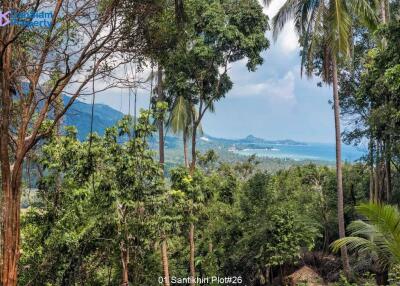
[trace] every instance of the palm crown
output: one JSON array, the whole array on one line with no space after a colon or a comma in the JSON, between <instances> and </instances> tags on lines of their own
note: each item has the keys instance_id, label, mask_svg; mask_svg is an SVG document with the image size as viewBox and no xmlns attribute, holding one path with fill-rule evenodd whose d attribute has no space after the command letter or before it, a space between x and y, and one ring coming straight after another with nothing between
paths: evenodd
<instances>
[{"instance_id":1,"label":"palm crown","mask_svg":"<svg viewBox=\"0 0 400 286\"><path fill-rule=\"evenodd\" d=\"M377 21L375 1L360 0L287 0L272 20L273 35L275 39L286 23L292 20L294 21L295 28L301 40L301 44L303 48L302 57L302 70L306 63L310 63L315 56L316 48L322 48L324 53L324 65L328 65L332 56L337 57L341 55L345 56L349 55L353 18L355 17L369 28L374 28ZM311 75L312 68L307 66L307 74ZM322 79L329 82L329 76L325 74ZM270 4L273 0L266 0L265 3Z\"/></svg>"}]
</instances>

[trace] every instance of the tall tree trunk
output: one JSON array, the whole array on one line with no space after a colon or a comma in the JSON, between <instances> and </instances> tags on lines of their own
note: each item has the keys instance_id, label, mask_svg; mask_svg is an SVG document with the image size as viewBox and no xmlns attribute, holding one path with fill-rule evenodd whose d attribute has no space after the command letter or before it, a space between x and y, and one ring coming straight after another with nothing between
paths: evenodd
<instances>
[{"instance_id":1,"label":"tall tree trunk","mask_svg":"<svg viewBox=\"0 0 400 286\"><path fill-rule=\"evenodd\" d=\"M369 186L369 200L370 202L374 202L376 201L374 189L375 188L374 185L375 182L374 177L374 146L372 136L372 134L369 143Z\"/></svg>"},{"instance_id":2,"label":"tall tree trunk","mask_svg":"<svg viewBox=\"0 0 400 286\"><path fill-rule=\"evenodd\" d=\"M12 166L10 162L9 145L9 136L11 105L11 89L10 84L11 80L10 76L11 72L11 43L6 49L1 59L0 67L1 69L0 75L1 79L1 116L0 149L2 188L2 237L3 241L2 250L2 262L1 277L3 286L13 286L17 285L17 268L19 257L20 226L19 222L20 208L20 189L22 176L21 175L21 165L19 164ZM16 152L21 153L20 147Z\"/></svg>"},{"instance_id":3,"label":"tall tree trunk","mask_svg":"<svg viewBox=\"0 0 400 286\"><path fill-rule=\"evenodd\" d=\"M375 170L376 176L376 192L377 202L380 203L384 202L386 197L385 192L385 178L386 180L385 171L385 154L382 140L379 139L377 142L376 167L376 172Z\"/></svg>"},{"instance_id":4,"label":"tall tree trunk","mask_svg":"<svg viewBox=\"0 0 400 286\"><path fill-rule=\"evenodd\" d=\"M343 182L342 175L341 148L340 114L339 98L338 89L338 75L337 66L336 55L332 55L333 75L333 89L334 111L335 129L336 151L336 171L337 179L338 215L339 237L344 239L345 235L344 208ZM341 254L343 266L343 269L347 277L348 277L350 273L350 269L347 251L346 245L341 248Z\"/></svg>"},{"instance_id":5,"label":"tall tree trunk","mask_svg":"<svg viewBox=\"0 0 400 286\"><path fill-rule=\"evenodd\" d=\"M2 271L2 286L13 286L17 285L17 267L19 258L20 224L20 178L19 180L19 186L12 186L9 180L3 181L9 175L2 175L3 206L3 250L2 254L3 258Z\"/></svg>"},{"instance_id":6,"label":"tall tree trunk","mask_svg":"<svg viewBox=\"0 0 400 286\"><path fill-rule=\"evenodd\" d=\"M196 167L196 143L197 129L198 125L195 121L195 123L193 123L192 138L192 144L191 148L192 158L190 169L190 172L192 175Z\"/></svg>"},{"instance_id":7,"label":"tall tree trunk","mask_svg":"<svg viewBox=\"0 0 400 286\"><path fill-rule=\"evenodd\" d=\"M184 159L185 167L187 168L189 167L188 154L187 137L187 133L188 133L186 129L186 127L183 133L183 143L184 155Z\"/></svg>"},{"instance_id":8,"label":"tall tree trunk","mask_svg":"<svg viewBox=\"0 0 400 286\"><path fill-rule=\"evenodd\" d=\"M385 186L385 202L390 203L392 191L391 185L392 187L391 174L391 165L390 142L390 138L386 138L385 142L384 143L384 155L385 153L384 162L384 170L385 178L384 182Z\"/></svg>"},{"instance_id":9,"label":"tall tree trunk","mask_svg":"<svg viewBox=\"0 0 400 286\"><path fill-rule=\"evenodd\" d=\"M168 251L165 234L163 235L161 248L162 254L161 259L162 257L162 264L164 279L164 286L170 286L169 279L169 272ZM165 161L165 154L164 149L165 151L164 130L164 120L161 118L158 123L159 137L159 162L162 168L163 174L165 171L164 165ZM157 77L157 81L158 81L157 85L158 101L160 102L164 101L164 96L162 82L162 67L158 64Z\"/></svg>"},{"instance_id":10,"label":"tall tree trunk","mask_svg":"<svg viewBox=\"0 0 400 286\"><path fill-rule=\"evenodd\" d=\"M375 165L374 178L374 183L375 181L374 188L374 196L376 204L381 202L380 187L379 181L380 183L379 176L379 163L378 161L376 167Z\"/></svg>"},{"instance_id":11,"label":"tall tree trunk","mask_svg":"<svg viewBox=\"0 0 400 286\"><path fill-rule=\"evenodd\" d=\"M372 204L373 203L375 202L374 191L374 184L373 165L371 165L369 169L369 200Z\"/></svg>"},{"instance_id":12,"label":"tall tree trunk","mask_svg":"<svg viewBox=\"0 0 400 286\"><path fill-rule=\"evenodd\" d=\"M61 174L62 173L58 172L55 179L55 191L54 204L56 212L58 208L60 203L60 197L62 189L62 181ZM54 117L57 117L63 109L64 107L63 97L61 96L56 99L55 103L54 112ZM57 137L58 142L60 142L60 137L62 134L62 127L63 121L61 117L57 122L55 128L55 133Z\"/></svg>"},{"instance_id":13,"label":"tall tree trunk","mask_svg":"<svg viewBox=\"0 0 400 286\"><path fill-rule=\"evenodd\" d=\"M162 167L163 173L164 171L164 164L165 160L164 153L165 146L164 137L164 121L161 117L158 121L159 141L159 162ZM157 79L158 83L157 84L158 102L160 102L164 101L164 97L162 83L162 68L159 64L157 72Z\"/></svg>"},{"instance_id":14,"label":"tall tree trunk","mask_svg":"<svg viewBox=\"0 0 400 286\"><path fill-rule=\"evenodd\" d=\"M127 244L125 242L121 242L120 250L121 252L122 273L122 279L121 286L128 286L129 284L129 271L128 267L129 261L129 252Z\"/></svg>"},{"instance_id":15,"label":"tall tree trunk","mask_svg":"<svg viewBox=\"0 0 400 286\"><path fill-rule=\"evenodd\" d=\"M388 13L387 4L388 4L386 0L380 0L380 9L381 23L383 24L387 24L388 20ZM387 40L384 36L382 39L382 44L385 49L387 45Z\"/></svg>"},{"instance_id":16,"label":"tall tree trunk","mask_svg":"<svg viewBox=\"0 0 400 286\"><path fill-rule=\"evenodd\" d=\"M387 11L388 13L387 5L387 1L385 0L381 0L380 3L380 8L381 20L383 24L386 24L388 21L388 16Z\"/></svg>"},{"instance_id":17,"label":"tall tree trunk","mask_svg":"<svg viewBox=\"0 0 400 286\"><path fill-rule=\"evenodd\" d=\"M374 195L376 204L381 202L380 181L380 147L379 142L380 141L376 140L375 160L374 182L374 191L375 195Z\"/></svg>"},{"instance_id":18,"label":"tall tree trunk","mask_svg":"<svg viewBox=\"0 0 400 286\"><path fill-rule=\"evenodd\" d=\"M190 271L190 284L191 286L195 285L195 261L194 263L195 257L195 247L194 236L195 228L193 223L190 223L189 237L190 251L189 263Z\"/></svg>"},{"instance_id":19,"label":"tall tree trunk","mask_svg":"<svg viewBox=\"0 0 400 286\"><path fill-rule=\"evenodd\" d=\"M168 255L168 248L166 239L163 239L161 245L162 266L163 270L163 285L166 286L170 286L169 268Z\"/></svg>"},{"instance_id":20,"label":"tall tree trunk","mask_svg":"<svg viewBox=\"0 0 400 286\"><path fill-rule=\"evenodd\" d=\"M387 22L390 23L391 21L391 16L390 1L388 0L384 1L386 2L386 14Z\"/></svg>"},{"instance_id":21,"label":"tall tree trunk","mask_svg":"<svg viewBox=\"0 0 400 286\"><path fill-rule=\"evenodd\" d=\"M391 169L391 160L389 157L385 162L385 170L386 178L385 182L386 186L386 199L388 203L390 203L392 194L392 190Z\"/></svg>"}]
</instances>

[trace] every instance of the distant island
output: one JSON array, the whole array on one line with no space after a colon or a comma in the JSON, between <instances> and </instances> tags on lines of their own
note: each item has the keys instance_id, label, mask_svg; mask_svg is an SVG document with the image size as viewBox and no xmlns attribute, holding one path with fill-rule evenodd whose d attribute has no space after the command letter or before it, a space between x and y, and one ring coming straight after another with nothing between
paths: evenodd
<instances>
[{"instance_id":1,"label":"distant island","mask_svg":"<svg viewBox=\"0 0 400 286\"><path fill-rule=\"evenodd\" d=\"M230 139L214 137L206 134L199 135L199 142L216 143L226 145L236 145L237 148L244 149L249 148L256 149L269 147L266 145L305 145L307 144L288 139L282 140L267 140L250 135L244 138L238 139ZM76 100L66 114L63 124L66 126L75 125L78 132L78 138L81 140L85 140L90 133L91 113L92 105L82 101ZM103 135L106 128L110 127L117 123L124 115L124 114L119 111L114 109L108 105L95 103L94 108L94 118L93 131L101 135ZM170 147L175 148L177 137L173 135L167 135L166 140L167 148ZM64 102L65 104L71 99L67 96L64 96Z\"/></svg>"},{"instance_id":2,"label":"distant island","mask_svg":"<svg viewBox=\"0 0 400 286\"><path fill-rule=\"evenodd\" d=\"M215 150L223 161L231 162L245 160L247 156L256 155L267 170L273 165L275 169L279 167L315 162L326 165L331 165L334 161L335 156L334 149L334 144L311 143L299 142L291 139L277 140L268 140L257 137L251 134L243 138L235 139L222 138L216 137L204 133L198 136L198 151L203 152L211 149ZM91 110L91 104L85 103L81 101L75 101L71 108L67 113L63 123L65 126L72 125L77 128L78 139L82 141L86 139L90 132ZM101 104L95 104L94 109L94 118L93 131L98 134L103 135L106 128L113 126L125 115L107 105ZM183 145L181 137L171 134L167 134L165 138L166 160L170 166L182 163L183 157L182 151ZM364 152L352 146L343 145L343 160L353 162L363 156ZM148 140L151 149L157 150L158 146L158 136L156 133ZM66 102L70 99L65 96L63 101Z\"/></svg>"},{"instance_id":3,"label":"distant island","mask_svg":"<svg viewBox=\"0 0 400 286\"><path fill-rule=\"evenodd\" d=\"M241 147L248 148L256 149L261 148L265 148L269 147L265 145L307 145L306 143L300 142L295 141L290 139L280 140L267 140L260 138L256 137L253 135L248 135L247 137L240 139L231 139L219 138L206 135L205 135L200 138L201 139L205 140L203 141L211 142L213 141L222 143L227 144L234 144L241 145Z\"/></svg>"}]
</instances>

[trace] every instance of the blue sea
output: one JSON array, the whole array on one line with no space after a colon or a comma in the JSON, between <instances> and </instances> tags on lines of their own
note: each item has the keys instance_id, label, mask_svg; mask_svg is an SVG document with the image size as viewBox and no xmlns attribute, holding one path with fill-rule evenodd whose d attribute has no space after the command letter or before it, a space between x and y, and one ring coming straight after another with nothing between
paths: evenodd
<instances>
[{"instance_id":1,"label":"blue sea","mask_svg":"<svg viewBox=\"0 0 400 286\"><path fill-rule=\"evenodd\" d=\"M315 143L307 143L303 145L270 144L269 148L261 149L253 149L233 150L234 153L242 155L251 155L256 154L256 156L265 157L297 160L295 161L308 160L328 161L335 162L335 144ZM367 149L362 146L358 147L342 144L342 161L353 162L358 160L367 153Z\"/></svg>"}]
</instances>

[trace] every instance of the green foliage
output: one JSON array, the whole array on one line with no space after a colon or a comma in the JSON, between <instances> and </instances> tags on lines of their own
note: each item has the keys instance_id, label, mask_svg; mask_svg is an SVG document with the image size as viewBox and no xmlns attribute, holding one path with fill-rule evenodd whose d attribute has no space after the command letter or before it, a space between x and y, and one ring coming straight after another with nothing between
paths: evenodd
<instances>
[{"instance_id":1,"label":"green foliage","mask_svg":"<svg viewBox=\"0 0 400 286\"><path fill-rule=\"evenodd\" d=\"M221 163L212 151L200 155L199 168L192 174L184 167L171 169L169 183L164 186L158 163L154 162L154 154L147 149L146 138L155 128L148 121L152 114L142 113L134 131L132 120L127 117L120 121L117 126L109 129L103 137L93 136L89 154L89 142L81 142L76 139L76 130L68 128L65 135L51 140L43 146L39 162L44 170L34 201L23 218L23 247L21 281L32 281L33 285L72 283L87 283L91 285L118 284L121 276L121 246L127 246L134 260L130 260L129 267L130 280L135 285L157 285L156 278L161 275L159 242L166 239L168 246L170 273L177 277L187 277L188 251L187 235L189 222L195 225L196 269L200 276L240 276L250 285L267 281L269 277L278 275L281 267L297 264L305 250L322 249L337 237L335 216L336 200L334 169L310 165L282 170L274 174L256 171L255 158L251 158L245 165ZM354 184L365 175L361 166L348 166L344 167L345 183L349 203L346 209L346 217L353 217L352 203L365 200L365 184Z\"/></svg>"},{"instance_id":2,"label":"green foliage","mask_svg":"<svg viewBox=\"0 0 400 286\"><path fill-rule=\"evenodd\" d=\"M252 71L262 63L261 52L269 46L268 42L265 36L265 32L268 27L267 18L262 12L262 8L257 1L206 1L192 0L185 2L185 11L188 17L184 29L185 33L179 34L176 45L158 58L165 71L165 86L169 94L177 98L184 97L190 103L188 108L183 109L190 111L192 105L202 104L198 115L201 120L204 110L213 109L213 102L223 98L232 87L232 83L227 72L228 64L247 58L247 68ZM161 18L161 22L155 23L155 30L166 24L163 20L167 20L172 11L167 10ZM176 101L175 106L182 107L184 102Z\"/></svg>"},{"instance_id":3,"label":"green foliage","mask_svg":"<svg viewBox=\"0 0 400 286\"><path fill-rule=\"evenodd\" d=\"M333 247L336 251L343 245L347 245L350 251L354 251L359 253L372 255L375 262L381 269L390 269L391 266L400 262L400 231L399 227L400 223L400 214L397 208L393 206L370 203L368 204L363 204L357 207L358 213L365 217L366 221L358 220L351 223L348 228L350 236L337 240L333 243Z\"/></svg>"},{"instance_id":4,"label":"green foliage","mask_svg":"<svg viewBox=\"0 0 400 286\"><path fill-rule=\"evenodd\" d=\"M390 270L389 277L389 279L388 279L391 285L398 285L400 282L400 268L399 264L396 264L395 266L394 264Z\"/></svg>"},{"instance_id":5,"label":"green foliage","mask_svg":"<svg viewBox=\"0 0 400 286\"><path fill-rule=\"evenodd\" d=\"M367 137L369 141L368 145L369 153L367 158L371 172L375 173L376 179L371 178L371 186L380 184L381 177L387 177L389 181L385 188L385 192L381 191L374 195L375 199L384 200L390 203L397 203L399 199L398 187L400 182L398 174L400 147L398 143L400 110L399 99L399 68L400 54L398 50L400 34L399 23L394 21L385 26L381 26L373 37L358 27L356 31L355 51L354 60L348 68L341 75L341 89L342 109L345 115L349 116L352 121L345 135L346 140L355 144L361 144ZM375 166L385 165L385 171L379 171ZM376 185L376 190L381 188Z\"/></svg>"},{"instance_id":6,"label":"green foliage","mask_svg":"<svg viewBox=\"0 0 400 286\"><path fill-rule=\"evenodd\" d=\"M201 128L201 119L207 110L214 111L215 102L224 98L234 85L228 73L230 65L244 59L249 71L253 71L264 62L260 54L270 46L266 36L268 19L257 0L184 0L185 22L175 22L178 1L148 0L142 1L120 1L116 23L122 27L115 32L125 34L124 45L128 51L138 55L139 73L148 62L156 63L164 77L159 82L162 90L151 111L142 111L138 118L125 117L102 135L93 134L84 142L78 141L76 128L68 127L63 135L53 134L33 156L38 174L37 189L24 196L21 234L20 285L120 285L123 257L128 253L127 270L132 285L157 285L161 270L160 242L167 242L170 274L176 277L186 277L188 273L188 224L195 225L195 265L198 276L242 277L245 285L265 285L301 263L303 253L311 251L329 252L328 245L337 238L336 189L335 171L331 168L313 165L293 166L295 162L286 162L270 159L240 158L233 154L222 154L223 163L215 151L210 150L198 155L198 167L192 172L183 167L170 168L166 178L147 143L156 129L149 121L167 122L173 133L182 133L185 140ZM380 28L374 37L369 36L365 27L375 28L376 15L374 1L353 0L303 1L287 0L273 21L275 35L289 19L294 19L302 47L302 64L309 74L315 72L330 83L333 56L337 56L341 65L347 64L349 52L353 49L354 55L351 72L342 72L340 88L346 112L360 115L359 124L349 137L361 141L366 137L374 141L388 143L379 152L389 163L385 168L399 167L400 77L400 23L394 22ZM372 180L369 168L361 163L343 165L343 178L346 221L355 220L348 228L351 236L334 242L335 250L346 244L351 251L353 261L366 263L377 274L390 273L390 283L398 283L400 256L400 215L397 207L386 205L360 204L368 200ZM17 40L34 47L38 42L48 31L29 31ZM67 39L56 36L54 40L57 48L63 46L65 40L78 44L82 37L72 30ZM60 66L51 67L49 77L43 87L60 80ZM361 272L358 282L368 285L372 276ZM111 1L103 0L97 8L98 13L104 13ZM266 164L275 165L275 173L262 171ZM60 33L70 30L63 23L55 28ZM342 276L337 285L353 285ZM45 130L53 122L45 121L39 131ZM370 168L377 168L380 162L372 159ZM386 182L398 178L396 174L386 176ZM391 7L398 7L398 1L390 1ZM370 44L377 39L383 44ZM360 214L367 221L357 220ZM395 189L393 201L399 194ZM350 42L353 32L355 43Z\"/></svg>"},{"instance_id":7,"label":"green foliage","mask_svg":"<svg viewBox=\"0 0 400 286\"><path fill-rule=\"evenodd\" d=\"M382 49L376 49L372 50L368 53L368 57L366 61L366 69L363 74L357 96L359 102L372 102L372 107L368 116L367 121L374 137L382 138L389 134L398 134L397 124L399 120L399 108L398 97L400 93L399 85L400 86L398 74L399 70L398 64L400 60L400 54L398 48L399 44L400 26L398 23L390 26L384 29L380 32L387 40L387 47Z\"/></svg>"},{"instance_id":8,"label":"green foliage","mask_svg":"<svg viewBox=\"0 0 400 286\"><path fill-rule=\"evenodd\" d=\"M303 249L312 249L315 243L318 232L317 226L311 218L311 213L305 208L298 208L296 198L303 190L298 189L289 194L285 192L283 184L290 183L290 179L284 179L285 174L272 175L265 173L255 173L243 186L238 194L234 196L235 200L229 216L225 217L225 222L214 235L216 241L220 241L223 246L221 250L227 258L224 263L223 269L232 275L242 276L245 282L252 285L258 281L264 281L268 278L263 275L266 266L272 272L286 263L296 263L301 254ZM312 200L309 204L317 202Z\"/></svg>"},{"instance_id":9,"label":"green foliage","mask_svg":"<svg viewBox=\"0 0 400 286\"><path fill-rule=\"evenodd\" d=\"M334 284L337 286L354 286L358 285L356 283L352 283L348 281L348 280L342 272L340 275L339 281L336 283Z\"/></svg>"},{"instance_id":10,"label":"green foliage","mask_svg":"<svg viewBox=\"0 0 400 286\"><path fill-rule=\"evenodd\" d=\"M66 130L66 136L51 139L43 148L39 162L43 168L44 176L40 179L37 202L30 207L23 220L23 239L21 263L25 267L21 277L21 282L26 281L38 285L50 284L54 285L82 283L101 284L108 278L118 284L120 272L119 250L123 247L134 253L136 258L130 266L135 270L132 274L132 280L140 284L147 284L146 279L154 279L141 274L139 268L146 264L151 267L157 257L150 251L158 237L160 229L157 220L161 213L162 206L165 202L165 190L159 164L154 161L152 152L148 150L146 139L153 130L148 121L148 114L144 111L138 120L134 137L126 141L126 136L132 132L133 122L130 117L126 117L119 122L117 127L108 128L104 137L93 136L90 142L81 142L76 139L76 131L70 128Z\"/></svg>"}]
</instances>

